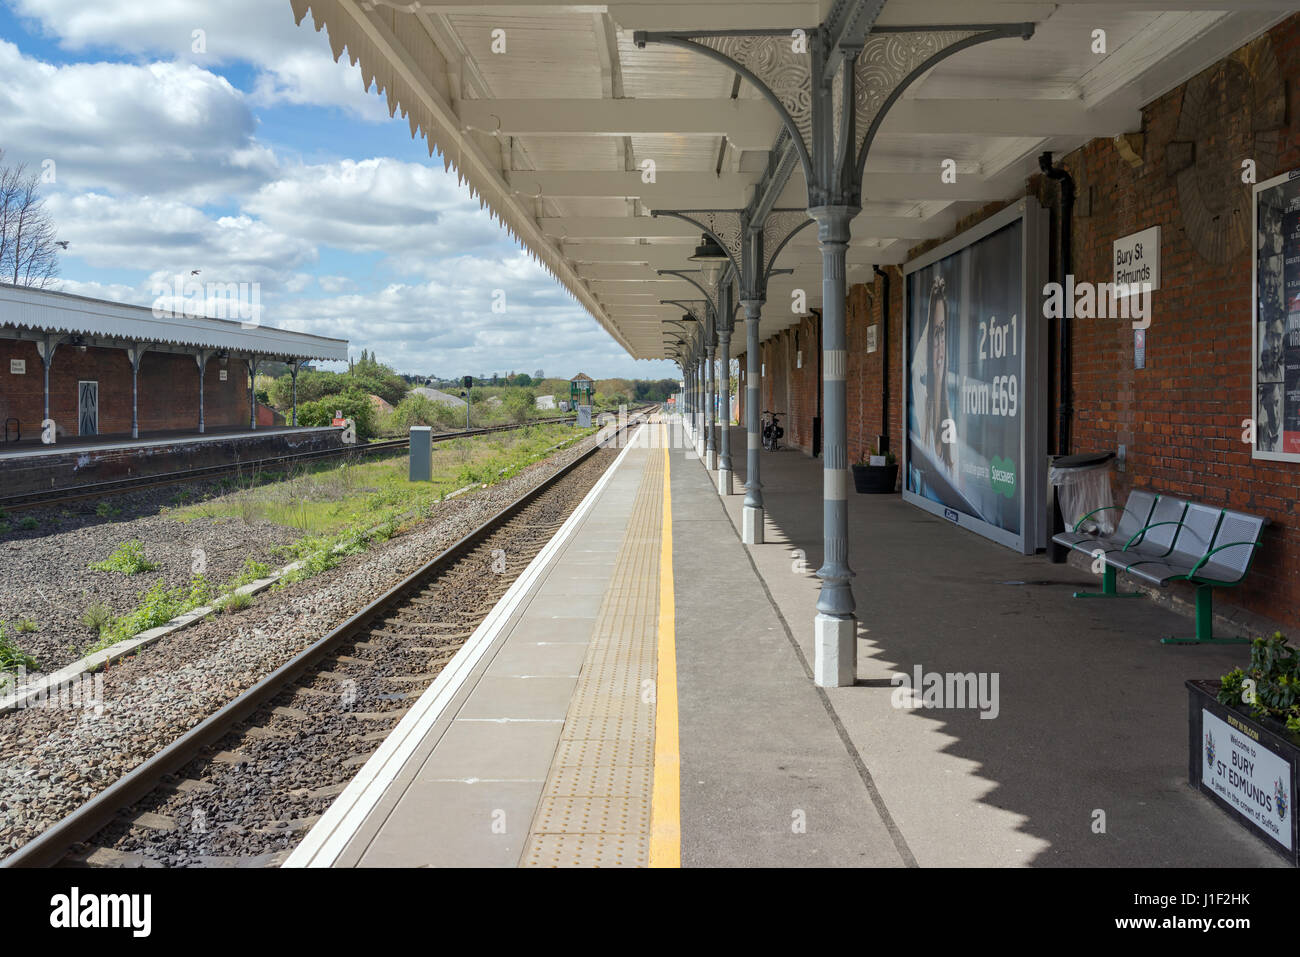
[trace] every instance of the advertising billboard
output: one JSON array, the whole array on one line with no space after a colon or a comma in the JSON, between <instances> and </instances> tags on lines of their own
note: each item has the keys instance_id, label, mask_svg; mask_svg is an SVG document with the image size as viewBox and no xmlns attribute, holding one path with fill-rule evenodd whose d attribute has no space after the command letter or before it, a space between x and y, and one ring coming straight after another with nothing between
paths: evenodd
<instances>
[{"instance_id":1,"label":"advertising billboard","mask_svg":"<svg viewBox=\"0 0 1300 957\"><path fill-rule=\"evenodd\" d=\"M1253 264L1253 372L1255 412L1253 453L1254 458L1300 462L1300 171L1293 171L1255 185L1253 214L1256 248Z\"/></svg>"},{"instance_id":2,"label":"advertising billboard","mask_svg":"<svg viewBox=\"0 0 1300 957\"><path fill-rule=\"evenodd\" d=\"M1028 555L1046 544L1045 489L1046 367L1041 333L1044 322L1040 306L1045 254L1043 211L1030 197L905 266L906 324L904 366L907 432L904 453L904 499Z\"/></svg>"}]
</instances>

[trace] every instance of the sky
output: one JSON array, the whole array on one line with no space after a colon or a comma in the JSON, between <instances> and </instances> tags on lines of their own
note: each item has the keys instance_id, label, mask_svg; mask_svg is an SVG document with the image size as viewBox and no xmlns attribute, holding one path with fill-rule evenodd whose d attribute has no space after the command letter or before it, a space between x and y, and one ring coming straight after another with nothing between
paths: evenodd
<instances>
[{"instance_id":1,"label":"sky","mask_svg":"<svg viewBox=\"0 0 1300 957\"><path fill-rule=\"evenodd\" d=\"M287 0L0 0L0 144L6 165L23 164L44 174L46 206L62 242L59 290L148 306L180 276L208 283L257 283L265 325L349 339L354 358L365 348L400 372L447 377L511 372L639 378L676 377L672 363L633 360L560 285L494 222L399 116L390 119L384 97L365 92L359 68L333 61L327 39L307 20L297 27ZM504 312L492 310L496 290L504 290Z\"/></svg>"}]
</instances>

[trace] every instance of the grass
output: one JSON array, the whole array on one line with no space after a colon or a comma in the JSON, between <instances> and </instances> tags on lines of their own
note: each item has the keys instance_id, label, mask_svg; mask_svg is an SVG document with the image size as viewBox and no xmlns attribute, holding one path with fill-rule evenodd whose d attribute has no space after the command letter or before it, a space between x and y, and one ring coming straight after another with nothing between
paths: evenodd
<instances>
[{"instance_id":1,"label":"grass","mask_svg":"<svg viewBox=\"0 0 1300 957\"><path fill-rule=\"evenodd\" d=\"M271 568L269 564L261 562L249 557L245 562L239 574L229 585L232 590L270 576Z\"/></svg>"},{"instance_id":2,"label":"grass","mask_svg":"<svg viewBox=\"0 0 1300 957\"><path fill-rule=\"evenodd\" d=\"M210 603L215 595L211 584L203 575L192 578L189 585L168 589L161 578L146 592L139 595L140 603L133 611L115 619L100 629L100 640L85 650L84 654L92 654L148 630L165 624L172 619L196 607Z\"/></svg>"},{"instance_id":3,"label":"grass","mask_svg":"<svg viewBox=\"0 0 1300 957\"><path fill-rule=\"evenodd\" d=\"M15 629L19 634L32 633L39 630L38 624L32 619L25 618L18 621Z\"/></svg>"},{"instance_id":4,"label":"grass","mask_svg":"<svg viewBox=\"0 0 1300 957\"><path fill-rule=\"evenodd\" d=\"M301 566L279 578L278 590L334 567L346 558L396 534L402 520L413 516L430 517L449 492L473 484L489 485L510 477L556 448L569 445L595 432L552 423L494 435L455 440L435 446L432 482L409 483L405 455L377 461L324 464L296 471L281 482L270 482L270 476L257 474L223 485L235 494L183 507L173 516L184 523L198 519L267 521L302 530L305 537L274 550L277 557ZM248 557L237 577L223 590L216 589L202 574L186 585L169 590L161 579L140 596L136 609L116 619L102 603L89 606L81 620L100 639L81 653L86 656L162 624L199 606L212 604L222 613L238 612L254 604L251 596L234 589L270 575L270 565ZM133 574L157 568L146 559L140 542L125 542L107 560L90 567Z\"/></svg>"},{"instance_id":5,"label":"grass","mask_svg":"<svg viewBox=\"0 0 1300 957\"><path fill-rule=\"evenodd\" d=\"M204 518L212 520L239 520L250 524L261 521L295 529L310 537L333 537L349 531L392 525L386 537L393 534L404 517L422 511L422 506L466 485L492 484L512 476L558 444L591 434L565 425L543 424L512 432L452 440L434 446L432 481L412 484L408 479L408 461L406 455L340 463L321 463L302 468L280 482L262 485L256 479L239 482L234 493L176 510L172 516L183 522Z\"/></svg>"},{"instance_id":6,"label":"grass","mask_svg":"<svg viewBox=\"0 0 1300 957\"><path fill-rule=\"evenodd\" d=\"M19 668L34 670L37 666L36 660L16 646L6 635L6 626L5 622L0 622L0 673L16 673ZM0 688L4 685L4 681L0 681Z\"/></svg>"},{"instance_id":7,"label":"grass","mask_svg":"<svg viewBox=\"0 0 1300 957\"><path fill-rule=\"evenodd\" d=\"M96 602L87 607L82 614L81 621L92 633L99 634L112 620L113 616L111 610L102 603Z\"/></svg>"},{"instance_id":8,"label":"grass","mask_svg":"<svg viewBox=\"0 0 1300 957\"><path fill-rule=\"evenodd\" d=\"M121 515L122 508L110 505L108 502L100 502L95 509L95 514L101 518L115 518Z\"/></svg>"},{"instance_id":9,"label":"grass","mask_svg":"<svg viewBox=\"0 0 1300 957\"><path fill-rule=\"evenodd\" d=\"M143 543L137 540L122 542L108 559L90 564L89 568L96 571L117 572L128 576L158 569L157 564L149 561L145 556Z\"/></svg>"},{"instance_id":10,"label":"grass","mask_svg":"<svg viewBox=\"0 0 1300 957\"><path fill-rule=\"evenodd\" d=\"M247 609L253 605L253 599L251 595L245 592L232 591L217 601L215 606L219 612L228 614Z\"/></svg>"}]
</instances>

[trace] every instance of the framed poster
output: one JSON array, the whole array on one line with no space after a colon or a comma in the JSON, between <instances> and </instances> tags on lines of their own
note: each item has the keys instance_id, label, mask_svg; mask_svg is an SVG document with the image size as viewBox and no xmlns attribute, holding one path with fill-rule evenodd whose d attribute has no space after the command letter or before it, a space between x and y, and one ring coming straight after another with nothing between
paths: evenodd
<instances>
[{"instance_id":1,"label":"framed poster","mask_svg":"<svg viewBox=\"0 0 1300 957\"><path fill-rule=\"evenodd\" d=\"M903 463L903 499L1027 555L1046 545L1046 354L1041 293L1046 266L1046 213L1030 196L905 266L903 367L906 423Z\"/></svg>"},{"instance_id":2,"label":"framed poster","mask_svg":"<svg viewBox=\"0 0 1300 957\"><path fill-rule=\"evenodd\" d=\"M1252 454L1254 458L1284 461L1300 461L1300 169L1259 183L1254 186L1253 229L1256 245L1252 267L1253 289L1253 362L1254 440Z\"/></svg>"}]
</instances>

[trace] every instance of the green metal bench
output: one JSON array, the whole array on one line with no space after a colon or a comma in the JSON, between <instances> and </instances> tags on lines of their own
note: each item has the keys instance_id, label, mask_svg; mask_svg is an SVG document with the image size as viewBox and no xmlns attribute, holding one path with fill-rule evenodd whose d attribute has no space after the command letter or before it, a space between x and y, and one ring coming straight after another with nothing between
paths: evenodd
<instances>
[{"instance_id":1,"label":"green metal bench","mask_svg":"<svg viewBox=\"0 0 1300 957\"><path fill-rule=\"evenodd\" d=\"M1247 574L1267 522L1258 516L1144 492L1131 493L1116 534L1105 538L1077 532L1060 533L1052 540L1105 561L1102 593L1077 592L1075 597L1130 597L1138 593L1119 593L1115 580L1119 570L1161 588L1180 580L1196 585L1196 622L1194 638L1163 637L1165 644L1249 643L1250 638L1213 636L1213 588L1238 586ZM1083 524L1094 512L1080 519L1076 526Z\"/></svg>"}]
</instances>

